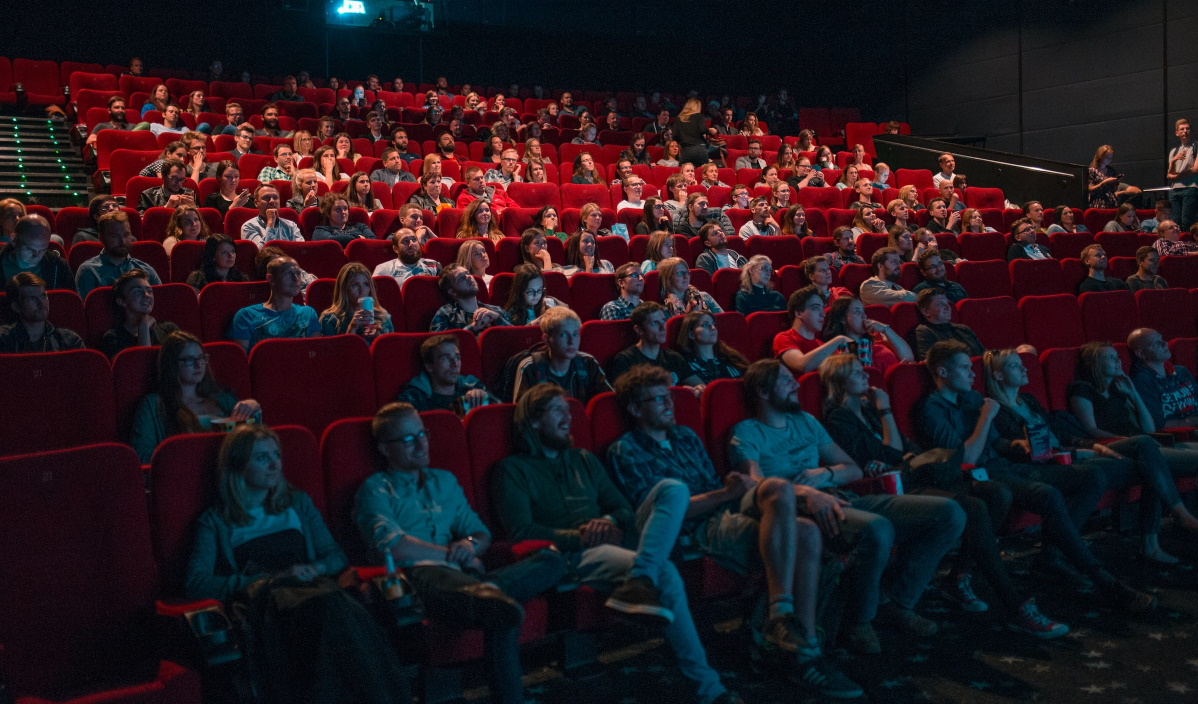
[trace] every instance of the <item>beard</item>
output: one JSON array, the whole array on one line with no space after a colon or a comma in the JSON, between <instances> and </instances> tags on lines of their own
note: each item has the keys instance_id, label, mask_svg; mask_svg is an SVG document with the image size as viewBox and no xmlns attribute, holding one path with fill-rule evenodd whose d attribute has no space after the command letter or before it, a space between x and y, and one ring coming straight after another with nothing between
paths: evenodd
<instances>
[{"instance_id":1,"label":"beard","mask_svg":"<svg viewBox=\"0 0 1198 704\"><path fill-rule=\"evenodd\" d=\"M802 411L801 403L796 399L789 396L784 396L776 391L772 391L770 396L769 403L777 410L786 413L797 413Z\"/></svg>"},{"instance_id":2,"label":"beard","mask_svg":"<svg viewBox=\"0 0 1198 704\"><path fill-rule=\"evenodd\" d=\"M125 124L127 120L126 118L126 114L123 110L119 112L114 112L110 113L110 121L114 124Z\"/></svg>"},{"instance_id":3,"label":"beard","mask_svg":"<svg viewBox=\"0 0 1198 704\"><path fill-rule=\"evenodd\" d=\"M268 129L279 129L279 120L276 118L267 119L264 117L263 122L264 127Z\"/></svg>"},{"instance_id":4,"label":"beard","mask_svg":"<svg viewBox=\"0 0 1198 704\"><path fill-rule=\"evenodd\" d=\"M401 250L398 255L398 259L405 265L411 265L416 263L421 260L420 252L414 255L410 255L405 251Z\"/></svg>"},{"instance_id":5,"label":"beard","mask_svg":"<svg viewBox=\"0 0 1198 704\"><path fill-rule=\"evenodd\" d=\"M573 447L573 442L572 435L568 434L564 436L552 435L542 432L540 438L542 444L549 448L560 452L568 450Z\"/></svg>"}]
</instances>

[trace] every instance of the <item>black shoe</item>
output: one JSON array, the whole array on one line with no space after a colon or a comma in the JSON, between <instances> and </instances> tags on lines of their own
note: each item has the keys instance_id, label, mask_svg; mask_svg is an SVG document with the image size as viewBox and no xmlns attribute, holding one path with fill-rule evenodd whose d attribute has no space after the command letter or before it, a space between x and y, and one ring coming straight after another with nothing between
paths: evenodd
<instances>
[{"instance_id":1,"label":"black shoe","mask_svg":"<svg viewBox=\"0 0 1198 704\"><path fill-rule=\"evenodd\" d=\"M1152 612L1156 607L1158 602L1157 598L1148 593L1139 591L1120 581L1115 581L1100 588L1101 595L1114 607L1132 615L1142 615Z\"/></svg>"},{"instance_id":2,"label":"black shoe","mask_svg":"<svg viewBox=\"0 0 1198 704\"><path fill-rule=\"evenodd\" d=\"M519 626L523 620L524 612L522 606L495 586L483 583L458 588L453 594L457 596L452 602L456 612L461 614L465 622L487 629L505 629Z\"/></svg>"},{"instance_id":3,"label":"black shoe","mask_svg":"<svg viewBox=\"0 0 1198 704\"><path fill-rule=\"evenodd\" d=\"M851 680L830 662L828 658L821 655L805 662L800 662L797 666L793 679L806 685L824 696L839 699L851 699L863 696L864 692L860 686Z\"/></svg>"},{"instance_id":4,"label":"black shoe","mask_svg":"<svg viewBox=\"0 0 1198 704\"><path fill-rule=\"evenodd\" d=\"M611 593L604 606L628 615L646 617L663 620L667 623L673 623L674 615L671 610L663 606L660 601L660 592L653 584L643 577L634 577L626 580Z\"/></svg>"}]
</instances>

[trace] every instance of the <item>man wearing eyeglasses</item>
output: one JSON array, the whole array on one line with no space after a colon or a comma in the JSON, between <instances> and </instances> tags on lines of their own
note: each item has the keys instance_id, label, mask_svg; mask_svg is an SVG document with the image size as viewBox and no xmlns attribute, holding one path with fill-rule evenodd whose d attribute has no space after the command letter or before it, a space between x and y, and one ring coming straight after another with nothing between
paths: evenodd
<instances>
[{"instance_id":1,"label":"man wearing eyeglasses","mask_svg":"<svg viewBox=\"0 0 1198 704\"><path fill-rule=\"evenodd\" d=\"M762 158L762 146L760 140L754 138L749 140L747 144L747 154L739 157L735 163L735 169L753 169L760 170L764 169L767 165L766 161ZM735 132L727 132L723 134L735 134Z\"/></svg>"},{"instance_id":2,"label":"man wearing eyeglasses","mask_svg":"<svg viewBox=\"0 0 1198 704\"><path fill-rule=\"evenodd\" d=\"M644 210L644 203L642 196L644 185L644 180L640 177L631 172L631 162L628 162L630 175L617 180L623 187L625 198L616 206L617 214L620 210L627 209Z\"/></svg>"},{"instance_id":3,"label":"man wearing eyeglasses","mask_svg":"<svg viewBox=\"0 0 1198 704\"><path fill-rule=\"evenodd\" d=\"M622 157L617 160L615 171L615 178L611 181L611 185L622 185L624 180L634 175L633 164L632 160L627 158Z\"/></svg>"},{"instance_id":4,"label":"man wearing eyeglasses","mask_svg":"<svg viewBox=\"0 0 1198 704\"><path fill-rule=\"evenodd\" d=\"M630 318L634 309L640 305L641 301L640 297L644 288L644 278L637 263L629 262L618 267L615 272L617 287L619 294L617 298L603 305L600 311L600 320L625 320Z\"/></svg>"},{"instance_id":5,"label":"man wearing eyeglasses","mask_svg":"<svg viewBox=\"0 0 1198 704\"><path fill-rule=\"evenodd\" d=\"M518 637L524 613L521 603L554 586L565 576L568 567L561 553L551 548L539 550L509 566L488 572L481 559L491 544L491 534L467 500L452 472L430 467L430 436L414 406L398 402L386 405L376 414L371 427L376 447L387 463L386 469L368 477L356 494L354 517L363 540L379 554L389 553L421 598L428 616L464 627L483 629L492 701L504 704L524 703Z\"/></svg>"},{"instance_id":6,"label":"man wearing eyeglasses","mask_svg":"<svg viewBox=\"0 0 1198 704\"><path fill-rule=\"evenodd\" d=\"M513 149L505 149L501 154L501 161L498 169L493 168L488 170L483 177L484 182L491 183L500 183L506 186L514 182L523 182L520 173L523 165L519 160L517 151Z\"/></svg>"},{"instance_id":7,"label":"man wearing eyeglasses","mask_svg":"<svg viewBox=\"0 0 1198 704\"><path fill-rule=\"evenodd\" d=\"M1053 259L1051 253L1045 248L1037 243L1037 232L1034 224L1029 218L1021 218L1012 223L1011 231L1013 242L1008 249L1006 260L1009 262L1015 259Z\"/></svg>"},{"instance_id":8,"label":"man wearing eyeglasses","mask_svg":"<svg viewBox=\"0 0 1198 704\"><path fill-rule=\"evenodd\" d=\"M238 162L241 157L248 154L262 154L262 152L255 147L254 140L254 130L251 124L244 124L236 129L235 144L234 149L230 152L233 157L233 161Z\"/></svg>"},{"instance_id":9,"label":"man wearing eyeglasses","mask_svg":"<svg viewBox=\"0 0 1198 704\"><path fill-rule=\"evenodd\" d=\"M21 272L30 272L40 277L48 290L75 290L74 278L66 261L57 251L51 249L51 227L48 221L37 215L27 215L18 219L10 243L0 248L0 272L5 282Z\"/></svg>"}]
</instances>

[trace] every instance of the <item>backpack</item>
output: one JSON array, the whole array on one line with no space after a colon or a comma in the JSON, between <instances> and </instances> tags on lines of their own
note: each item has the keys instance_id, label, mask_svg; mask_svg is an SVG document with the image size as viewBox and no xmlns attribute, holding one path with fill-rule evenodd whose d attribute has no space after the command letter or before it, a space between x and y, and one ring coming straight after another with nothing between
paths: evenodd
<instances>
[{"instance_id":1,"label":"backpack","mask_svg":"<svg viewBox=\"0 0 1198 704\"><path fill-rule=\"evenodd\" d=\"M543 352L547 350L547 345L543 342L538 342L532 346L516 353L505 362L493 393L501 402L510 403L514 401L513 396L515 388L516 378L520 365L524 359L531 357L535 352Z\"/></svg>"}]
</instances>

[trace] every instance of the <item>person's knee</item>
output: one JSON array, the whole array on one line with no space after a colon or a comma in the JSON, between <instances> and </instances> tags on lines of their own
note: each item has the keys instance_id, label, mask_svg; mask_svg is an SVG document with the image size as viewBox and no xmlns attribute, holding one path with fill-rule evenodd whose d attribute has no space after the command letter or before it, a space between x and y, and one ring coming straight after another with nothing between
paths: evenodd
<instances>
[{"instance_id":1,"label":"person's knee","mask_svg":"<svg viewBox=\"0 0 1198 704\"><path fill-rule=\"evenodd\" d=\"M797 518L796 523L796 552L801 557L809 557L814 560L819 561L822 551L822 534L818 525L812 520L805 518Z\"/></svg>"},{"instance_id":2,"label":"person's knee","mask_svg":"<svg viewBox=\"0 0 1198 704\"><path fill-rule=\"evenodd\" d=\"M781 508L787 506L794 506L795 502L793 486L788 482L775 476L764 480L757 486L757 500L760 506L764 509L770 506Z\"/></svg>"},{"instance_id":3,"label":"person's knee","mask_svg":"<svg viewBox=\"0 0 1198 704\"><path fill-rule=\"evenodd\" d=\"M955 501L946 498L930 518L934 525L941 526L947 532L951 532L956 535L960 535L964 528L967 519L965 511L962 506Z\"/></svg>"},{"instance_id":4,"label":"person's knee","mask_svg":"<svg viewBox=\"0 0 1198 704\"><path fill-rule=\"evenodd\" d=\"M859 547L871 554L888 556L894 544L895 532L893 524L883 516L875 515L864 523L859 533Z\"/></svg>"},{"instance_id":5,"label":"person's knee","mask_svg":"<svg viewBox=\"0 0 1198 704\"><path fill-rule=\"evenodd\" d=\"M689 503L690 495L689 488L682 481L667 478L659 481L651 492L653 503L658 506L667 505L684 505Z\"/></svg>"}]
</instances>

